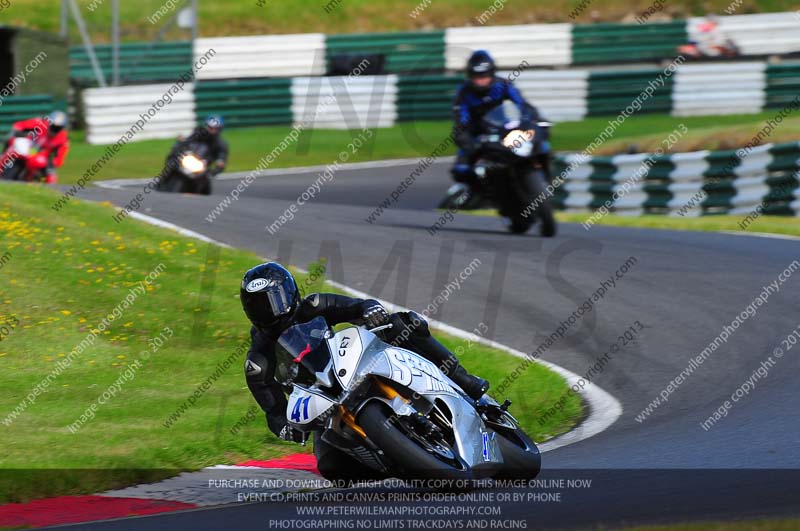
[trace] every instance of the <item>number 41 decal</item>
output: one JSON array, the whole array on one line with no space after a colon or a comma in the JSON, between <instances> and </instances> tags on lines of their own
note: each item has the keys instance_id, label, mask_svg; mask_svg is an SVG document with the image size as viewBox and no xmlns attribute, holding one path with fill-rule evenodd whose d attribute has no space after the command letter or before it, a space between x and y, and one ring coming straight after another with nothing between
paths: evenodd
<instances>
[{"instance_id":1,"label":"number 41 decal","mask_svg":"<svg viewBox=\"0 0 800 531\"><path fill-rule=\"evenodd\" d=\"M308 412L308 408L311 396L305 397L300 397L296 402L293 408L291 416L291 420L294 422L301 422L307 420L309 415ZM303 407L302 416L301 415L301 406Z\"/></svg>"}]
</instances>

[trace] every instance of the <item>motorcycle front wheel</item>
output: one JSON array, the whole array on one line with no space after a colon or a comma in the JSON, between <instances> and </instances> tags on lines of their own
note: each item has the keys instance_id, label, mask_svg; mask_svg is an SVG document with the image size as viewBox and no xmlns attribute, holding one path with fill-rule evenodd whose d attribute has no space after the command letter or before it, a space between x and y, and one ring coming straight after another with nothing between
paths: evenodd
<instances>
[{"instance_id":1,"label":"motorcycle front wheel","mask_svg":"<svg viewBox=\"0 0 800 531\"><path fill-rule=\"evenodd\" d=\"M185 183L183 178L178 177L173 177L167 184L166 191L174 193L183 193L187 191Z\"/></svg>"},{"instance_id":2,"label":"motorcycle front wheel","mask_svg":"<svg viewBox=\"0 0 800 531\"><path fill-rule=\"evenodd\" d=\"M211 179L207 176L198 179L196 186L196 193L203 195L211 195Z\"/></svg>"},{"instance_id":3,"label":"motorcycle front wheel","mask_svg":"<svg viewBox=\"0 0 800 531\"><path fill-rule=\"evenodd\" d=\"M455 451L447 447L445 441L422 441L400 428L395 417L382 402L373 401L364 406L358 416L358 421L371 441L377 445L392 462L398 470L399 476L403 478L424 479L469 480L474 478L473 471L460 462ZM447 456L451 453L452 457Z\"/></svg>"},{"instance_id":4,"label":"motorcycle front wheel","mask_svg":"<svg viewBox=\"0 0 800 531\"><path fill-rule=\"evenodd\" d=\"M24 162L20 161L16 161L4 170L0 176L4 179L15 181L24 180L26 170L26 166Z\"/></svg>"},{"instance_id":5,"label":"motorcycle front wheel","mask_svg":"<svg viewBox=\"0 0 800 531\"><path fill-rule=\"evenodd\" d=\"M500 472L494 476L495 478L510 479L532 479L537 476L541 468L541 456L537 446L520 427L513 431L501 430L496 430L498 443L504 462L503 466Z\"/></svg>"}]
</instances>

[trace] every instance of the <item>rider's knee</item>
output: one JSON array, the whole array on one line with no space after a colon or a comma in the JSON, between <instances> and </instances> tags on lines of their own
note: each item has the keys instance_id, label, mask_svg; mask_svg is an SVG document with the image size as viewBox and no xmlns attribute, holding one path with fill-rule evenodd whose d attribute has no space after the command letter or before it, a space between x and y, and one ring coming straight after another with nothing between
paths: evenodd
<instances>
[{"instance_id":1,"label":"rider's knee","mask_svg":"<svg viewBox=\"0 0 800 531\"><path fill-rule=\"evenodd\" d=\"M400 312L392 314L389 321L393 327L388 331L387 336L389 342L396 346L402 345L415 338L426 337L430 336L428 324L423 316L415 312Z\"/></svg>"}]
</instances>

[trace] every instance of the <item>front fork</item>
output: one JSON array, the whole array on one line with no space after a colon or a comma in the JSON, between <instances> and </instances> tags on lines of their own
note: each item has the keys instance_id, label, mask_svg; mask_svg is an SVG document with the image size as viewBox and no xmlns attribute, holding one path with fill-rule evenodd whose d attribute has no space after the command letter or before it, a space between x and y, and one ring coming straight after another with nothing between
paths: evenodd
<instances>
[{"instance_id":1,"label":"front fork","mask_svg":"<svg viewBox=\"0 0 800 531\"><path fill-rule=\"evenodd\" d=\"M391 386L378 378L373 377L372 380L377 390L388 400L393 403L401 402L403 406L408 408L413 411L413 407L410 401L404 397L396 390ZM347 409L341 405L339 407L342 422L349 427L362 438L366 439L367 435L361 426L357 424L356 420L353 414ZM417 413L417 415L408 415L418 422L432 425L431 421L423 415Z\"/></svg>"},{"instance_id":2,"label":"front fork","mask_svg":"<svg viewBox=\"0 0 800 531\"><path fill-rule=\"evenodd\" d=\"M353 414L343 406L339 405L342 422L352 429L357 434L366 440L366 434L362 427L358 425ZM384 397L391 401L399 399L407 403L409 401L404 398L393 388L379 379L373 377L373 382L378 390L382 393Z\"/></svg>"}]
</instances>

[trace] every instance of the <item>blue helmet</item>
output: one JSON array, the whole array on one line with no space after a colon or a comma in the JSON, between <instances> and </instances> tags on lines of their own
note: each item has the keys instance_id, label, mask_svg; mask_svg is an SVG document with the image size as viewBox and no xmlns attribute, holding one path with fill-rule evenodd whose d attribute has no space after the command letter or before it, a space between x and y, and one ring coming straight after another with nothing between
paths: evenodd
<instances>
[{"instance_id":1,"label":"blue helmet","mask_svg":"<svg viewBox=\"0 0 800 531\"><path fill-rule=\"evenodd\" d=\"M217 133L221 132L224 126L224 118L220 115L208 115L205 119L203 123L204 127L211 133Z\"/></svg>"}]
</instances>

